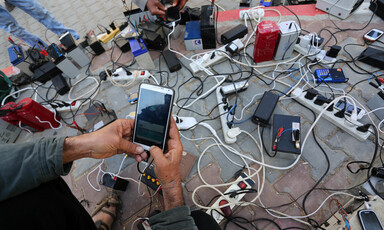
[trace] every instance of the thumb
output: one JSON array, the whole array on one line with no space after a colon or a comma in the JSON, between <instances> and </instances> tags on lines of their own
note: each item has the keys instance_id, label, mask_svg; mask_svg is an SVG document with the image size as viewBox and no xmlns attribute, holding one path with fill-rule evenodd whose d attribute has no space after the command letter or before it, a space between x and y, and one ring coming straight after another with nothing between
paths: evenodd
<instances>
[{"instance_id":1,"label":"thumb","mask_svg":"<svg viewBox=\"0 0 384 230\"><path fill-rule=\"evenodd\" d=\"M153 158L154 158L155 162L162 160L164 158L164 154L159 147L155 146L152 146L150 149L150 153Z\"/></svg>"},{"instance_id":2,"label":"thumb","mask_svg":"<svg viewBox=\"0 0 384 230\"><path fill-rule=\"evenodd\" d=\"M133 155L131 154L135 154L134 155L140 154L144 152L144 148L141 146L133 143L127 140L123 139L122 139L120 143L119 149L120 149L127 154Z\"/></svg>"}]
</instances>

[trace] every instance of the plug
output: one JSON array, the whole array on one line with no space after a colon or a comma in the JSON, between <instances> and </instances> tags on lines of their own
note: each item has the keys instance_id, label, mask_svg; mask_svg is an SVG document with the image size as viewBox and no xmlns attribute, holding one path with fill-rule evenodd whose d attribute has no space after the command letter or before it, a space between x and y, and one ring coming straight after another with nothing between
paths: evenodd
<instances>
[{"instance_id":1,"label":"plug","mask_svg":"<svg viewBox=\"0 0 384 230\"><path fill-rule=\"evenodd\" d=\"M365 124L365 125L357 127L356 129L361 132L365 132L364 133L368 132L369 128L370 128L370 124Z\"/></svg>"},{"instance_id":2,"label":"plug","mask_svg":"<svg viewBox=\"0 0 384 230\"><path fill-rule=\"evenodd\" d=\"M327 109L327 111L332 112L334 109L334 104L331 104Z\"/></svg>"},{"instance_id":3,"label":"plug","mask_svg":"<svg viewBox=\"0 0 384 230\"><path fill-rule=\"evenodd\" d=\"M228 130L227 135L228 137L232 138L236 138L241 132L240 128L238 127L234 128L232 128Z\"/></svg>"},{"instance_id":4,"label":"plug","mask_svg":"<svg viewBox=\"0 0 384 230\"><path fill-rule=\"evenodd\" d=\"M318 91L314 89L309 89L304 97L307 99L312 100L317 94L318 96Z\"/></svg>"},{"instance_id":5,"label":"plug","mask_svg":"<svg viewBox=\"0 0 384 230\"><path fill-rule=\"evenodd\" d=\"M351 120L353 121L357 121L357 111L356 107L355 107L352 112L351 115Z\"/></svg>"},{"instance_id":6,"label":"plug","mask_svg":"<svg viewBox=\"0 0 384 230\"><path fill-rule=\"evenodd\" d=\"M343 109L334 114L336 117L340 118L344 118L345 109Z\"/></svg>"}]
</instances>

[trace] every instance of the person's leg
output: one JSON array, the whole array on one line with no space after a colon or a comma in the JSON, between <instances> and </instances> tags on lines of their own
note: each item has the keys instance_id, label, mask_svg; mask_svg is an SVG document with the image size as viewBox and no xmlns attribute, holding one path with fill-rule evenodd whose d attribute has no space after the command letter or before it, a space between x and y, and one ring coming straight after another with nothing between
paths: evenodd
<instances>
[{"instance_id":1,"label":"person's leg","mask_svg":"<svg viewBox=\"0 0 384 230\"><path fill-rule=\"evenodd\" d=\"M76 40L80 38L80 36L72 29L64 27L64 25L60 22L43 6L36 0L7 0L11 3L17 7L21 9L27 13L41 23L46 27L53 32L58 35L62 34L68 31L72 34L72 35Z\"/></svg>"},{"instance_id":2,"label":"person's leg","mask_svg":"<svg viewBox=\"0 0 384 230\"><path fill-rule=\"evenodd\" d=\"M196 210L191 212L191 216L192 216L198 229L201 230L221 230L221 228L217 222L215 221L213 217L207 214L207 213L200 210Z\"/></svg>"},{"instance_id":3,"label":"person's leg","mask_svg":"<svg viewBox=\"0 0 384 230\"><path fill-rule=\"evenodd\" d=\"M12 34L25 42L29 45L33 47L37 42L38 41L42 41L40 38L28 32L27 30L20 26L10 13L0 5L0 28L6 31L7 32ZM43 44L45 44L44 41Z\"/></svg>"},{"instance_id":4,"label":"person's leg","mask_svg":"<svg viewBox=\"0 0 384 230\"><path fill-rule=\"evenodd\" d=\"M96 226L90 216L84 208L74 196L67 185L62 178L58 178L58 179L42 184L38 187L15 197L6 200L0 203L0 223L1 229L18 229L61 230L68 229L91 230L97 230Z\"/></svg>"}]
</instances>

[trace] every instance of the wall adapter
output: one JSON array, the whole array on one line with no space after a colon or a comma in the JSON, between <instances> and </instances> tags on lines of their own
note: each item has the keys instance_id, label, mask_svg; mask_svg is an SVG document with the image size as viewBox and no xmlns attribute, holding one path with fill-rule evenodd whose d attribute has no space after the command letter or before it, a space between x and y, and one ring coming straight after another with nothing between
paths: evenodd
<instances>
[{"instance_id":1,"label":"wall adapter","mask_svg":"<svg viewBox=\"0 0 384 230\"><path fill-rule=\"evenodd\" d=\"M252 122L258 124L263 127L267 126L269 122L269 120L276 106L279 99L279 96L268 91L266 91L260 101L252 117Z\"/></svg>"},{"instance_id":2,"label":"wall adapter","mask_svg":"<svg viewBox=\"0 0 384 230\"><path fill-rule=\"evenodd\" d=\"M171 73L177 71L181 69L181 65L179 60L173 52L169 50L164 50L162 54Z\"/></svg>"},{"instance_id":3,"label":"wall adapter","mask_svg":"<svg viewBox=\"0 0 384 230\"><path fill-rule=\"evenodd\" d=\"M242 24L240 24L235 27L227 31L221 35L221 42L224 44L230 43L231 42L238 38L242 38L243 37L247 34L248 34L248 28Z\"/></svg>"}]
</instances>

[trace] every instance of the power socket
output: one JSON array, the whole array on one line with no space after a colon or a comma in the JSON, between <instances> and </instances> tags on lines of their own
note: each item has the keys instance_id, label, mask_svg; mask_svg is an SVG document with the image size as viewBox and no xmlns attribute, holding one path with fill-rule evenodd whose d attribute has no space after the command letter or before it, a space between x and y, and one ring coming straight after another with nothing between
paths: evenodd
<instances>
[{"instance_id":1,"label":"power socket","mask_svg":"<svg viewBox=\"0 0 384 230\"><path fill-rule=\"evenodd\" d=\"M224 194L226 193L248 189L251 189L255 184L255 182L251 179L246 179L246 180L243 178L249 177L244 173L242 173L237 179L235 182L237 182L232 185L226 190ZM220 201L225 200L229 201L230 202L238 202L247 194L245 193L241 193L243 194L239 194L234 197L230 197L230 194L226 195L225 194L225 198L221 197L212 205L215 206L219 205ZM219 223L224 219L223 215L224 215L222 211L219 209L215 209L214 213L212 210L212 217ZM229 205L230 208L232 211L235 206L236 205L233 204ZM207 210L206 213L210 215L211 215L211 210Z\"/></svg>"},{"instance_id":2,"label":"power socket","mask_svg":"<svg viewBox=\"0 0 384 230\"><path fill-rule=\"evenodd\" d=\"M176 123L178 130L182 131L185 130L194 129L197 123L196 119L193 117L182 117L174 115L173 116L173 117Z\"/></svg>"},{"instance_id":3,"label":"power socket","mask_svg":"<svg viewBox=\"0 0 384 230\"><path fill-rule=\"evenodd\" d=\"M127 71L123 68L119 68L114 72L112 73L111 78L115 81L126 81L133 80L135 76L136 78L136 80L146 80L149 78L150 74L147 70L136 70L131 73L132 72ZM110 78L106 78L110 81L112 80Z\"/></svg>"},{"instance_id":4,"label":"power socket","mask_svg":"<svg viewBox=\"0 0 384 230\"><path fill-rule=\"evenodd\" d=\"M197 73L201 70L199 66L199 65L205 68L209 68L208 67L217 63L225 58L227 58L226 53L227 53L226 48L227 45L225 45L214 51L208 53L196 61L198 64L194 62L190 63L191 70L196 74ZM242 50L244 47L244 45L240 39L235 40L231 42L238 47L238 51Z\"/></svg>"},{"instance_id":5,"label":"power socket","mask_svg":"<svg viewBox=\"0 0 384 230\"><path fill-rule=\"evenodd\" d=\"M315 58L321 60L319 63L321 65L326 68L331 69L337 60L336 58L333 58L325 56L326 52L325 50L322 50L311 45L306 46L308 47L303 47L299 45L301 44L295 44L294 49L297 52L305 56L309 59L313 61Z\"/></svg>"},{"instance_id":6,"label":"power socket","mask_svg":"<svg viewBox=\"0 0 384 230\"><path fill-rule=\"evenodd\" d=\"M245 19L249 20L251 19L250 16L250 10L241 10L239 13L239 18L243 20Z\"/></svg>"},{"instance_id":7,"label":"power socket","mask_svg":"<svg viewBox=\"0 0 384 230\"><path fill-rule=\"evenodd\" d=\"M363 124L357 121L353 121L349 119L347 122L346 117L340 118L336 116L335 115L336 111L325 111L322 116L322 117L341 129L348 133L355 138L362 142L366 140L370 135L369 131L365 132L361 132L357 130L357 127L362 126ZM318 105L313 102L320 96L316 96L312 99L305 98L305 94L302 89L298 88L296 88L292 93L291 95L294 99L295 100L307 106L318 114L325 108L327 104L325 103L322 105ZM370 127L370 131L372 131L373 133L373 131Z\"/></svg>"},{"instance_id":8,"label":"power socket","mask_svg":"<svg viewBox=\"0 0 384 230\"><path fill-rule=\"evenodd\" d=\"M220 116L220 119L222 127L224 138L225 142L228 144L232 144L236 142L237 141L237 137L229 136L228 133L231 128L229 126L227 120L227 114L229 111L229 105L227 99L223 97L223 96L221 93L221 88L223 87L219 87L216 89L216 93L218 104L219 104L218 108L219 110L219 114L224 114ZM233 115L229 115L229 119L230 121L233 117Z\"/></svg>"},{"instance_id":9,"label":"power socket","mask_svg":"<svg viewBox=\"0 0 384 230\"><path fill-rule=\"evenodd\" d=\"M66 106L58 107L55 109L58 113L62 113L67 112L74 111L74 112L80 108L81 104L81 102L79 101L74 101L70 103L67 103L70 105ZM47 105L46 108L51 111L53 112L55 110L51 107L53 106Z\"/></svg>"}]
</instances>

